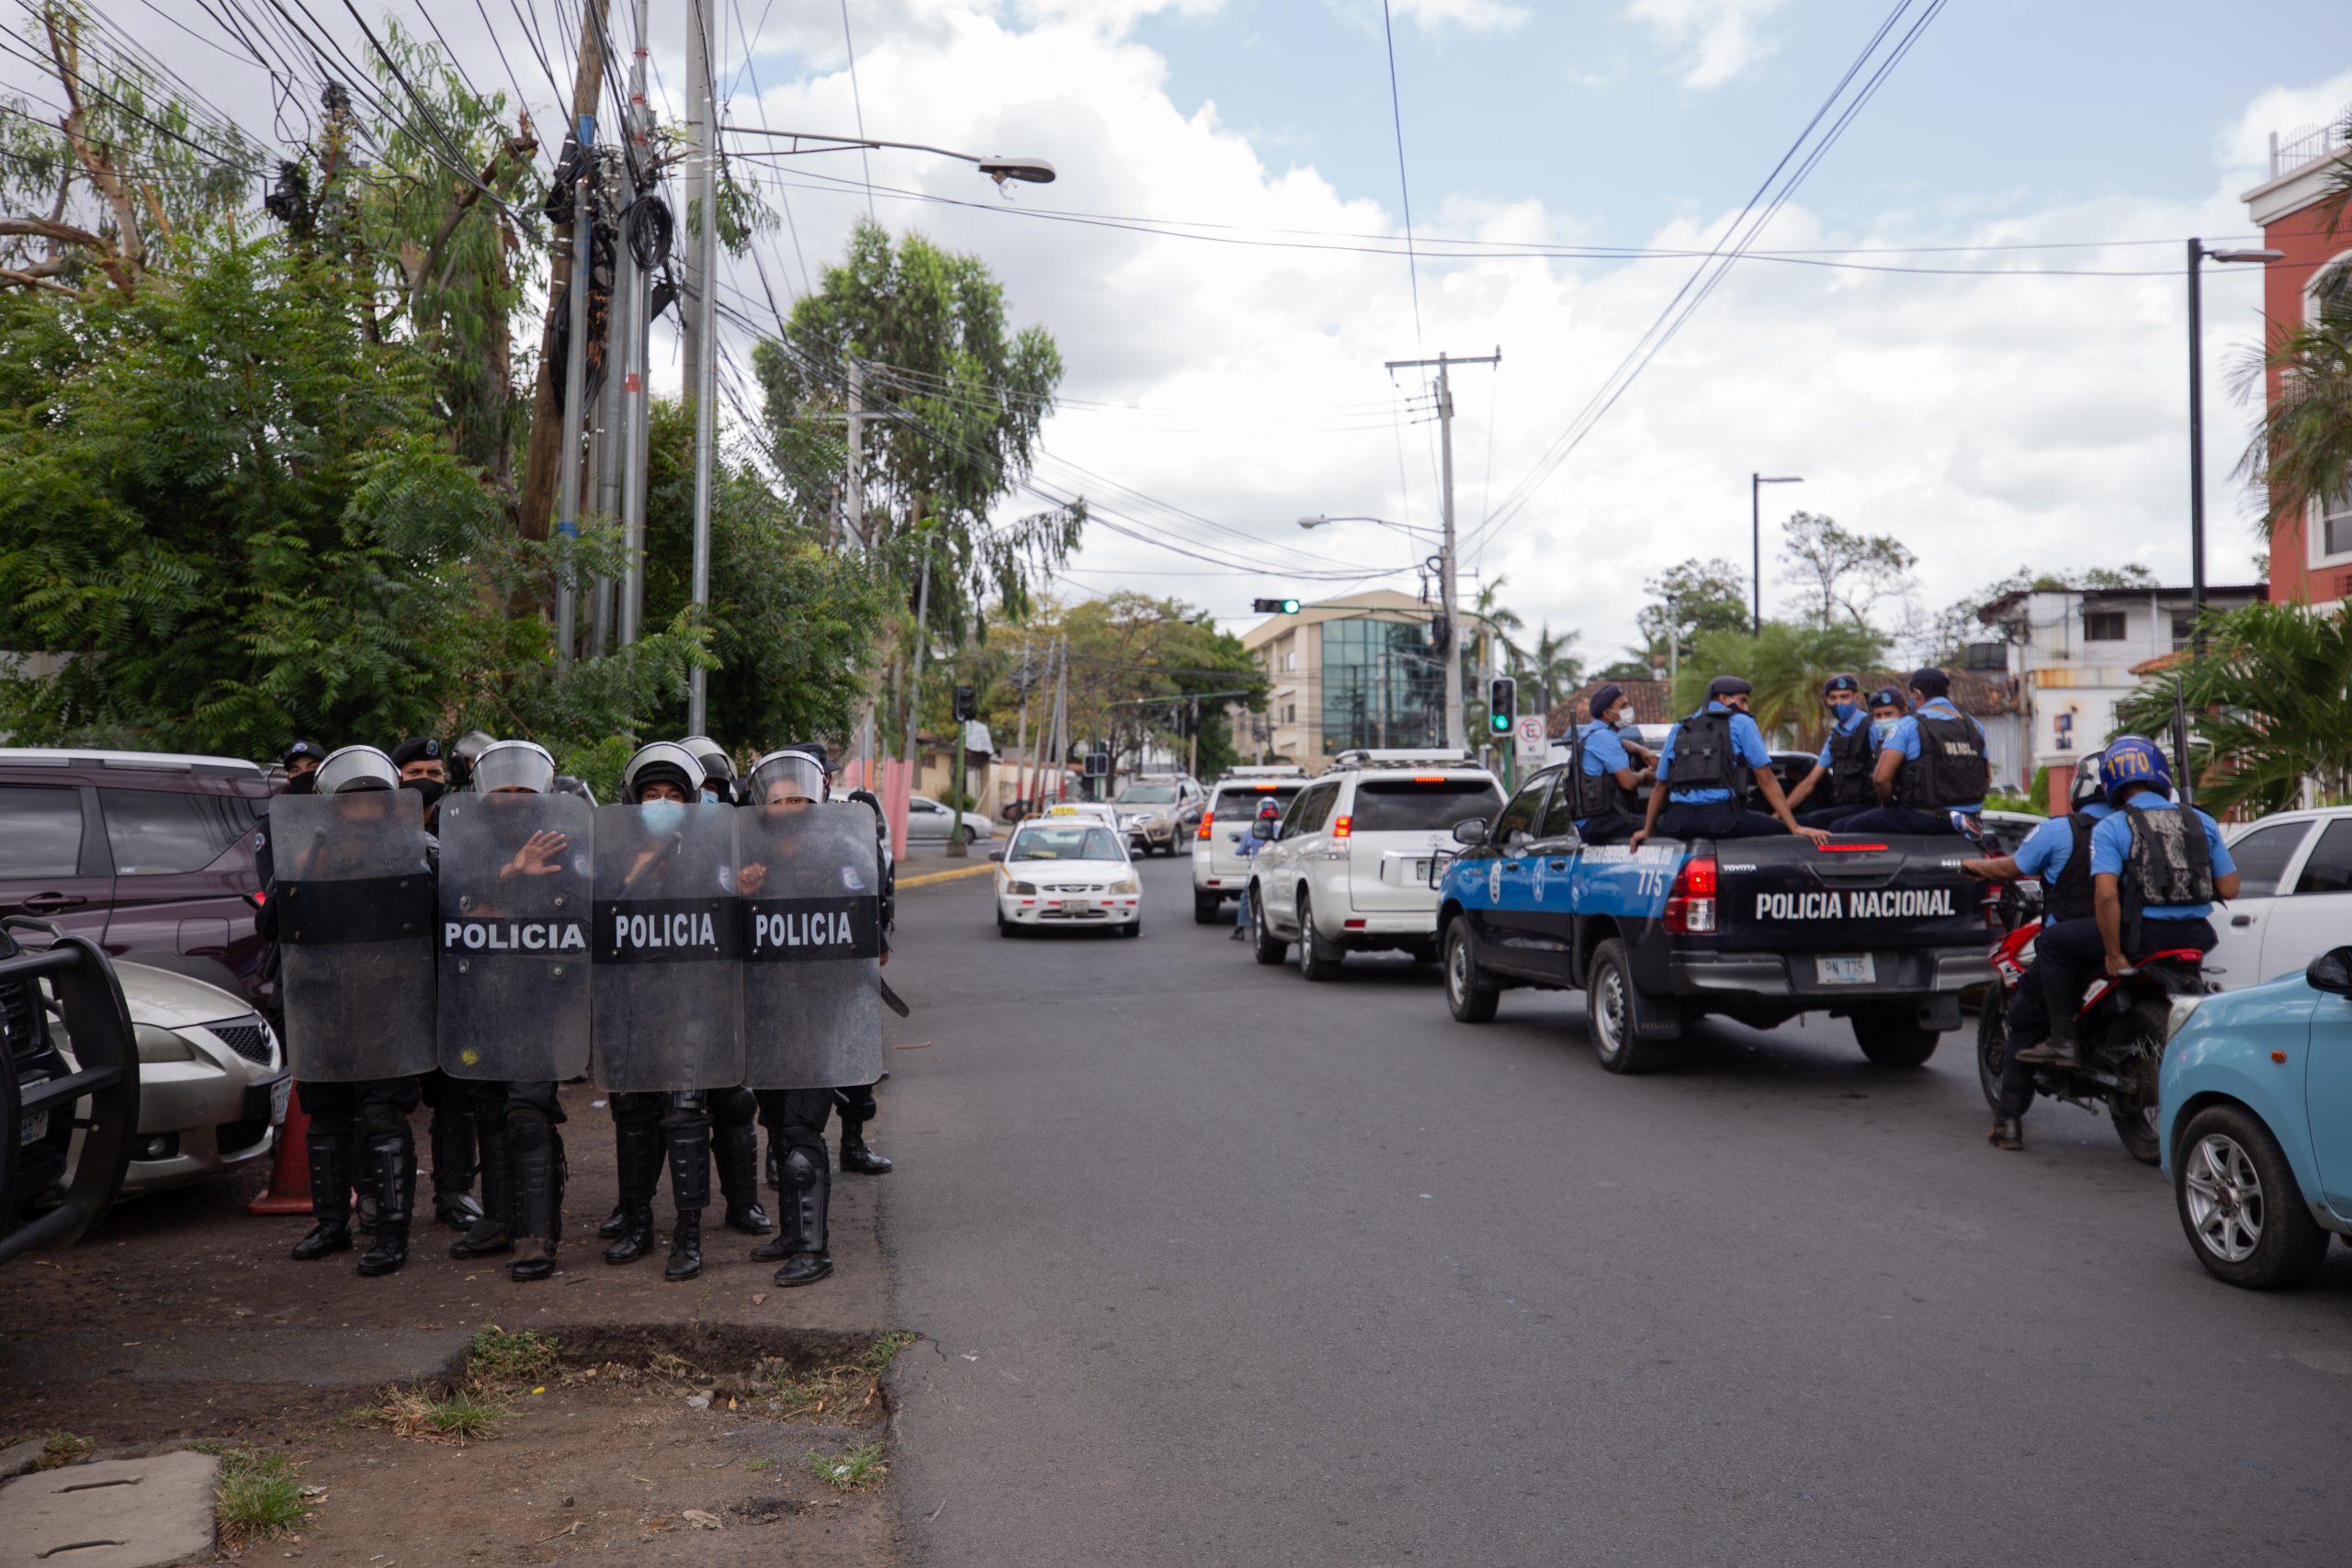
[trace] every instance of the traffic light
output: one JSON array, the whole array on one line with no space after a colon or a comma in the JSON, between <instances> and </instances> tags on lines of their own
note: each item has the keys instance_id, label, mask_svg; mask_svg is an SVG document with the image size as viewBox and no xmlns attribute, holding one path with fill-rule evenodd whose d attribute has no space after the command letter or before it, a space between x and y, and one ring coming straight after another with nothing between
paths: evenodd
<instances>
[{"instance_id":1,"label":"traffic light","mask_svg":"<svg viewBox=\"0 0 2352 1568\"><path fill-rule=\"evenodd\" d=\"M1488 714L1490 731L1497 736L1509 736L1512 731L1516 716L1516 681L1510 677L1497 677L1490 682Z\"/></svg>"},{"instance_id":2,"label":"traffic light","mask_svg":"<svg viewBox=\"0 0 2352 1568\"><path fill-rule=\"evenodd\" d=\"M1253 612L1262 614L1275 614L1295 615L1300 612L1301 601L1295 598L1258 598L1253 600Z\"/></svg>"},{"instance_id":3,"label":"traffic light","mask_svg":"<svg viewBox=\"0 0 2352 1568\"><path fill-rule=\"evenodd\" d=\"M958 722L970 722L977 716L976 688L969 684L958 684L954 688L953 700L953 718Z\"/></svg>"},{"instance_id":4,"label":"traffic light","mask_svg":"<svg viewBox=\"0 0 2352 1568\"><path fill-rule=\"evenodd\" d=\"M1095 749L1088 751L1085 755L1082 765L1082 776L1091 779L1106 777L1110 773L1111 757L1108 750Z\"/></svg>"}]
</instances>

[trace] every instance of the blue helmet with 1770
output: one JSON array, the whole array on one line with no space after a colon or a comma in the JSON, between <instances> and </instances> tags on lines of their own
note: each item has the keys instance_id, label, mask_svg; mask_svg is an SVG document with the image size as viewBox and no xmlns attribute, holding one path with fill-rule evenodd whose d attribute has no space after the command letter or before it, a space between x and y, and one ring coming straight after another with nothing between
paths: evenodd
<instances>
[{"instance_id":1,"label":"blue helmet with 1770","mask_svg":"<svg viewBox=\"0 0 2352 1568\"><path fill-rule=\"evenodd\" d=\"M2168 796L2173 794L2173 783L2168 764L2160 748L2148 739L2128 735L2109 742L2099 761L2100 788L2110 804L2120 805L2123 793L2132 786L2150 785Z\"/></svg>"}]
</instances>

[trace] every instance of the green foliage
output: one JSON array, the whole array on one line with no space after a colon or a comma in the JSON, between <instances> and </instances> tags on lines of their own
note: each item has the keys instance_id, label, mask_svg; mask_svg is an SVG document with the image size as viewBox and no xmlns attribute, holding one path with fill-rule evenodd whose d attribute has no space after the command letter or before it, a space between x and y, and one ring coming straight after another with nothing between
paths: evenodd
<instances>
[{"instance_id":1,"label":"green foliage","mask_svg":"<svg viewBox=\"0 0 2352 1568\"><path fill-rule=\"evenodd\" d=\"M33 1468L37 1471L46 1471L63 1467L85 1460L95 1450L93 1439L62 1430L47 1434L40 1454L34 1460Z\"/></svg>"},{"instance_id":2,"label":"green foliage","mask_svg":"<svg viewBox=\"0 0 2352 1568\"><path fill-rule=\"evenodd\" d=\"M919 1341L920 1335L908 1331L894 1331L881 1337L860 1356L859 1363L863 1371L878 1376L902 1350Z\"/></svg>"},{"instance_id":3,"label":"green foliage","mask_svg":"<svg viewBox=\"0 0 2352 1568\"><path fill-rule=\"evenodd\" d=\"M1788 569L1783 580L1797 583L1807 597L1810 617L1825 628L1841 620L1865 626L1877 604L1909 591L1917 558L1894 536L1863 535L1848 530L1828 516L1798 510L1785 524L1781 558Z\"/></svg>"},{"instance_id":4,"label":"green foliage","mask_svg":"<svg viewBox=\"0 0 2352 1568\"><path fill-rule=\"evenodd\" d=\"M2191 765L2198 774L2198 804L2211 810L2260 813L2290 808L2300 802L2307 780L2328 800L2342 800L2352 788L2352 603L2340 603L2323 614L2300 605L2256 604L2208 618L2206 652L2152 678L2118 707L2118 732L2154 737L2169 749L2176 675L2190 718Z\"/></svg>"},{"instance_id":5,"label":"green foliage","mask_svg":"<svg viewBox=\"0 0 2352 1568\"><path fill-rule=\"evenodd\" d=\"M878 1440L848 1449L836 1454L813 1450L804 1457L804 1465L811 1476L838 1493L865 1490L879 1484L888 1475L889 1467L884 1456L884 1445Z\"/></svg>"},{"instance_id":6,"label":"green foliage","mask_svg":"<svg viewBox=\"0 0 2352 1568\"><path fill-rule=\"evenodd\" d=\"M1632 678L1648 678L1651 669L1669 664L1668 650L1679 641L1686 660L1696 639L1710 633L1743 631L1751 623L1747 573L1720 557L1709 560L1689 559L1646 581L1644 587L1654 602L1639 612L1636 620L1644 643L1631 651ZM1623 679L1622 664L1607 672Z\"/></svg>"},{"instance_id":7,"label":"green foliage","mask_svg":"<svg viewBox=\"0 0 2352 1568\"><path fill-rule=\"evenodd\" d=\"M198 1446L217 1454L221 1463L215 1489L216 1519L222 1543L233 1551L258 1541L274 1540L298 1530L311 1512L295 1460L286 1453L241 1448L225 1450Z\"/></svg>"},{"instance_id":8,"label":"green foliage","mask_svg":"<svg viewBox=\"0 0 2352 1568\"><path fill-rule=\"evenodd\" d=\"M1885 636L1866 626L1844 622L1825 626L1766 621L1759 637L1740 631L1706 633L1683 664L1674 695L1677 712L1690 713L1704 704L1706 685L1718 675L1738 675L1752 682L1751 711L1767 737L1809 737L1817 743L1827 724L1819 695L1822 685L1832 673L1871 669L1886 649Z\"/></svg>"},{"instance_id":9,"label":"green foliage","mask_svg":"<svg viewBox=\"0 0 2352 1568\"><path fill-rule=\"evenodd\" d=\"M1937 666L1961 662L1966 643L1995 639L2000 634L1979 619L1979 610L2014 593L2155 588L2159 580L2146 568L2137 563L2058 570L2020 569L1952 603L1943 610L1906 625L1904 640L1921 662Z\"/></svg>"},{"instance_id":10,"label":"green foliage","mask_svg":"<svg viewBox=\"0 0 2352 1568\"><path fill-rule=\"evenodd\" d=\"M468 1377L479 1383L515 1383L542 1381L555 1371L560 1362L556 1340L531 1330L508 1331L491 1324L477 1332L469 1345Z\"/></svg>"},{"instance_id":11,"label":"green foliage","mask_svg":"<svg viewBox=\"0 0 2352 1568\"><path fill-rule=\"evenodd\" d=\"M2263 412L2239 464L2237 473L2264 491L2265 504L2258 522L2267 542L2282 519L2301 516L2311 499L2352 497L2352 276L2341 276L2316 295L2312 319L2291 329L2274 328L2269 343L2240 354L2233 364L2233 383L2243 400L2263 400Z\"/></svg>"},{"instance_id":12,"label":"green foliage","mask_svg":"<svg viewBox=\"0 0 2352 1568\"><path fill-rule=\"evenodd\" d=\"M1510 648L1511 662L1505 671L1520 682L1517 705L1521 713L1544 712L1555 705L1583 681L1584 662L1569 651L1580 635L1574 630L1553 634L1546 621L1541 626L1537 638L1529 648ZM1485 711L1483 701L1477 706L1482 716Z\"/></svg>"}]
</instances>

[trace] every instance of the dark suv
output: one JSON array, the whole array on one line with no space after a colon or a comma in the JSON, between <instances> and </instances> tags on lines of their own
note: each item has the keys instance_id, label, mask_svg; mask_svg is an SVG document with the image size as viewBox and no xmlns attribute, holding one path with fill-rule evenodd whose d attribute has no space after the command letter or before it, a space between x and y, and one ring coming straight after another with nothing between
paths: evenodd
<instances>
[{"instance_id":1,"label":"dark suv","mask_svg":"<svg viewBox=\"0 0 2352 1568\"><path fill-rule=\"evenodd\" d=\"M159 954L220 964L255 1002L264 1000L263 950L245 896L260 890L254 868L256 822L276 787L271 775L251 761L204 756L90 750L0 748L0 914L29 914L99 942L110 955ZM200 962L187 964L188 972L217 980Z\"/></svg>"}]
</instances>

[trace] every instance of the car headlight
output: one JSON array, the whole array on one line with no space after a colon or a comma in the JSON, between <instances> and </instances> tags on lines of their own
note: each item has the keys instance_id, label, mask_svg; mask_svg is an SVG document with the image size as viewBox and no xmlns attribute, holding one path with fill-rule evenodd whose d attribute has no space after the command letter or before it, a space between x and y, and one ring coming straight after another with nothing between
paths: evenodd
<instances>
[{"instance_id":1,"label":"car headlight","mask_svg":"<svg viewBox=\"0 0 2352 1568\"><path fill-rule=\"evenodd\" d=\"M1138 880L1132 874L1116 880L1109 885L1109 892L1115 894L1132 894L1139 891Z\"/></svg>"},{"instance_id":2,"label":"car headlight","mask_svg":"<svg viewBox=\"0 0 2352 1568\"><path fill-rule=\"evenodd\" d=\"M198 1060L197 1054L188 1042L172 1031L154 1024L138 1024L134 1032L139 1060L143 1064L157 1064Z\"/></svg>"},{"instance_id":3,"label":"car headlight","mask_svg":"<svg viewBox=\"0 0 2352 1568\"><path fill-rule=\"evenodd\" d=\"M1035 885L1015 880L1009 880L1006 886L1006 891L1010 896L1027 897L1034 897L1036 892Z\"/></svg>"},{"instance_id":4,"label":"car headlight","mask_svg":"<svg viewBox=\"0 0 2352 1568\"><path fill-rule=\"evenodd\" d=\"M2168 1044L2177 1038L2206 998L2201 994L2175 996L2171 1000L2164 1037L2165 1043Z\"/></svg>"}]
</instances>

